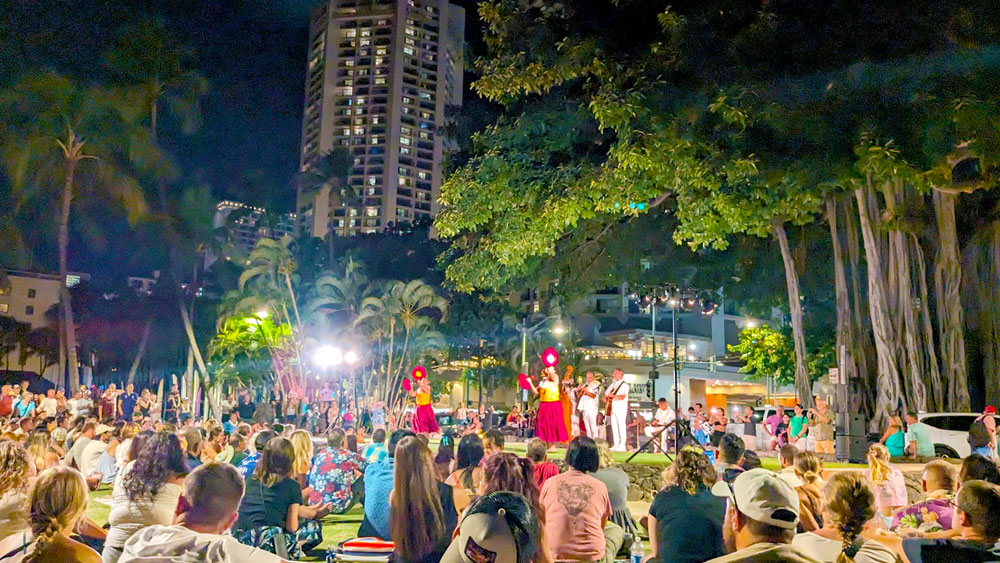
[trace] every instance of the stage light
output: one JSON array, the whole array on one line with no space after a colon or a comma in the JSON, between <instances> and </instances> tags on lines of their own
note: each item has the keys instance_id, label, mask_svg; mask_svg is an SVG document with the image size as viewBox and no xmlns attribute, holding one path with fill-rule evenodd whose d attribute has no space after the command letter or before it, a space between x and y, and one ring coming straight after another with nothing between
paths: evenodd
<instances>
[{"instance_id":1,"label":"stage light","mask_svg":"<svg viewBox=\"0 0 1000 563\"><path fill-rule=\"evenodd\" d=\"M315 353L313 358L315 363L323 368L327 368L339 364L343 359L343 354L340 349L329 345L323 345Z\"/></svg>"},{"instance_id":2,"label":"stage light","mask_svg":"<svg viewBox=\"0 0 1000 563\"><path fill-rule=\"evenodd\" d=\"M710 299L702 301L702 313L705 315L710 315L714 314L718 307L717 303Z\"/></svg>"}]
</instances>

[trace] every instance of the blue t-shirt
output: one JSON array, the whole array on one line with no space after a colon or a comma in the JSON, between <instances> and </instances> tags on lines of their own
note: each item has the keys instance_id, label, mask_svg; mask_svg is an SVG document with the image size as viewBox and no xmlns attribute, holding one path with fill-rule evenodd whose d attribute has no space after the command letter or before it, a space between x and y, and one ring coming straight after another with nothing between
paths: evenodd
<instances>
[{"instance_id":1,"label":"blue t-shirt","mask_svg":"<svg viewBox=\"0 0 1000 563\"><path fill-rule=\"evenodd\" d=\"M19 401L14 405L14 410L18 413L19 417L24 417L30 412L35 409L35 403L33 400L26 403Z\"/></svg>"},{"instance_id":2,"label":"blue t-shirt","mask_svg":"<svg viewBox=\"0 0 1000 563\"><path fill-rule=\"evenodd\" d=\"M224 432L228 435L232 435L235 431L237 426L228 420L223 423L223 428Z\"/></svg>"},{"instance_id":3,"label":"blue t-shirt","mask_svg":"<svg viewBox=\"0 0 1000 563\"><path fill-rule=\"evenodd\" d=\"M138 399L138 394L134 393L123 393L120 397L120 409L123 420L131 421L133 417L133 413Z\"/></svg>"},{"instance_id":4,"label":"blue t-shirt","mask_svg":"<svg viewBox=\"0 0 1000 563\"><path fill-rule=\"evenodd\" d=\"M254 472L262 456L262 452L257 452L244 458L237 466L237 470L244 479L245 480L250 478Z\"/></svg>"},{"instance_id":5,"label":"blue t-shirt","mask_svg":"<svg viewBox=\"0 0 1000 563\"><path fill-rule=\"evenodd\" d=\"M388 458L388 452L384 444L374 443L367 446L363 452L362 456L367 462L372 463L382 461Z\"/></svg>"},{"instance_id":6,"label":"blue t-shirt","mask_svg":"<svg viewBox=\"0 0 1000 563\"><path fill-rule=\"evenodd\" d=\"M365 493L364 510L365 516L378 533L379 538L391 540L389 523L390 515L389 498L394 486L394 458L388 458L382 461L370 464L366 470L364 476Z\"/></svg>"}]
</instances>

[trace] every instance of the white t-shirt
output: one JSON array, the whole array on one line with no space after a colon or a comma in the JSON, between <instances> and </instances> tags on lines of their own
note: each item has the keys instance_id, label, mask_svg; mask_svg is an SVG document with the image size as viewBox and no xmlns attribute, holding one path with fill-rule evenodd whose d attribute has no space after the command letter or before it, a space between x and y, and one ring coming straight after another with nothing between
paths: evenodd
<instances>
[{"instance_id":1,"label":"white t-shirt","mask_svg":"<svg viewBox=\"0 0 1000 563\"><path fill-rule=\"evenodd\" d=\"M93 439L84 447L78 461L78 467L84 476L88 476L96 470L97 462L101 455L107 448L108 444L99 439Z\"/></svg>"},{"instance_id":2,"label":"white t-shirt","mask_svg":"<svg viewBox=\"0 0 1000 563\"><path fill-rule=\"evenodd\" d=\"M823 537L811 532L796 534L791 544L800 548L814 558L822 562L834 563L842 550L842 542ZM892 550L875 541L868 540L863 543L861 548L854 557L855 563L896 563L901 560Z\"/></svg>"},{"instance_id":3,"label":"white t-shirt","mask_svg":"<svg viewBox=\"0 0 1000 563\"><path fill-rule=\"evenodd\" d=\"M172 563L176 561L203 561L217 563L280 563L281 559L277 555L239 543L234 537L221 535L198 533L182 526L164 526L154 525L143 529L133 535L125 544L119 563Z\"/></svg>"},{"instance_id":4,"label":"white t-shirt","mask_svg":"<svg viewBox=\"0 0 1000 563\"><path fill-rule=\"evenodd\" d=\"M77 436L71 448L67 454L64 460L67 464L71 461L75 462L77 469L82 469L83 463L82 453L84 449L92 440L91 438L84 436Z\"/></svg>"},{"instance_id":5,"label":"white t-shirt","mask_svg":"<svg viewBox=\"0 0 1000 563\"><path fill-rule=\"evenodd\" d=\"M46 417L55 417L57 413L58 407L57 400L53 397L46 397L41 400L39 404L39 410L43 412Z\"/></svg>"},{"instance_id":6,"label":"white t-shirt","mask_svg":"<svg viewBox=\"0 0 1000 563\"><path fill-rule=\"evenodd\" d=\"M124 477L134 468L134 462L130 462L117 474L113 489L111 509L108 519L110 526L105 544L120 549L132 535L147 526L158 524L165 525L172 522L182 491L180 484L166 483L159 488L155 497L144 495L134 501L129 498L123 483Z\"/></svg>"},{"instance_id":7,"label":"white t-shirt","mask_svg":"<svg viewBox=\"0 0 1000 563\"><path fill-rule=\"evenodd\" d=\"M658 409L654 412L653 419L657 424L657 426L664 426L668 424L673 421L675 417L673 409L667 408L666 410L657 408Z\"/></svg>"},{"instance_id":8,"label":"white t-shirt","mask_svg":"<svg viewBox=\"0 0 1000 563\"><path fill-rule=\"evenodd\" d=\"M595 396L593 397L582 394L578 400L578 406L581 411L588 412L595 412L599 410L599 397L601 393L600 383L595 380L595 381L586 384L585 389L587 392L591 393Z\"/></svg>"},{"instance_id":9,"label":"white t-shirt","mask_svg":"<svg viewBox=\"0 0 1000 563\"><path fill-rule=\"evenodd\" d=\"M610 384L605 392L605 396L608 397L623 395L626 397L622 399L614 399L612 402L612 412L623 412L627 411L628 405L628 397L630 390L629 386L623 379L619 381L615 381Z\"/></svg>"}]
</instances>

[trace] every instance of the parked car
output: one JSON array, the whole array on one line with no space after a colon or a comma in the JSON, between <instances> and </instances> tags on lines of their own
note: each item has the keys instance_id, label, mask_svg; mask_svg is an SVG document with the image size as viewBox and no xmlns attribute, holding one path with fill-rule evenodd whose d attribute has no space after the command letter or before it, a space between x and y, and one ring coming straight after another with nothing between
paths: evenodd
<instances>
[{"instance_id":1,"label":"parked car","mask_svg":"<svg viewBox=\"0 0 1000 563\"><path fill-rule=\"evenodd\" d=\"M929 433L935 448L935 454L940 457L957 458L964 458L971 454L971 449L968 442L968 432L975 419L982 413L961 413L945 412L943 413L921 413L917 415L918 420L926 424L930 429ZM995 417L999 423L1000 417Z\"/></svg>"}]
</instances>

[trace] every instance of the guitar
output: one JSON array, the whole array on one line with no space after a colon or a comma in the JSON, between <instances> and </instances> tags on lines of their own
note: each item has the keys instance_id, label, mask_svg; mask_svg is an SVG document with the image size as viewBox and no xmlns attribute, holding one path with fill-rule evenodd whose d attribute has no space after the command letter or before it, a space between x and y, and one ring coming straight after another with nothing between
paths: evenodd
<instances>
[{"instance_id":1,"label":"guitar","mask_svg":"<svg viewBox=\"0 0 1000 563\"><path fill-rule=\"evenodd\" d=\"M604 399L606 403L605 416L611 416L612 412L612 405L615 397L618 393L618 391L625 379L621 379L617 384L613 392L609 395L605 395Z\"/></svg>"}]
</instances>

